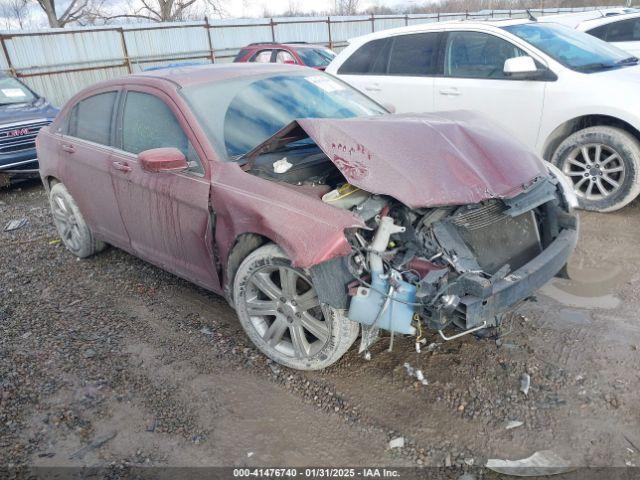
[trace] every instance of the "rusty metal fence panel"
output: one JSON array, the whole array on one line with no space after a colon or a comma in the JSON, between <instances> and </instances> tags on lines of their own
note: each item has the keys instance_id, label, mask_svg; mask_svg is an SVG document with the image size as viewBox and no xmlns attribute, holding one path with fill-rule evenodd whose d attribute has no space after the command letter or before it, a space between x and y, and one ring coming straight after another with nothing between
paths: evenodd
<instances>
[{"instance_id":1,"label":"rusty metal fence panel","mask_svg":"<svg viewBox=\"0 0 640 480\"><path fill-rule=\"evenodd\" d=\"M522 10L486 10L478 12L396 15L374 15L315 17L286 17L278 18L205 20L201 22L191 22L55 29L8 31L0 32L0 69L17 76L56 105L61 105L71 96L83 88L98 81L177 62L204 63L232 61L242 46L255 42L281 42L302 41L325 45L337 51L345 47L349 39L376 31L416 24L459 19L503 18L520 18L528 15ZM530 10L537 15L592 10L600 7L538 9Z\"/></svg>"}]
</instances>

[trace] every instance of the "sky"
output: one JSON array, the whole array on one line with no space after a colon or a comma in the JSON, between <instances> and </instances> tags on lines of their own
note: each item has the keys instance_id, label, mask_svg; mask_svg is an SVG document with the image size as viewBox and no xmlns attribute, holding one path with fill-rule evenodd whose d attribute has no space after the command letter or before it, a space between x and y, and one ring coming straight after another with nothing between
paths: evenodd
<instances>
[{"instance_id":1,"label":"sky","mask_svg":"<svg viewBox=\"0 0 640 480\"><path fill-rule=\"evenodd\" d=\"M334 5L334 0L226 0L225 8L232 17L260 17L266 9L275 16L289 10L291 5L296 9L307 13L317 11L326 12L332 9ZM387 6L393 8L401 4L406 5L425 3L417 0L360 0L359 5L360 9L365 10L369 7L374 6Z\"/></svg>"},{"instance_id":2,"label":"sky","mask_svg":"<svg viewBox=\"0 0 640 480\"><path fill-rule=\"evenodd\" d=\"M292 9L305 13L311 13L315 12L326 13L333 9L335 0L220 0L227 18L238 18L247 17L252 18L261 17L266 13L276 16ZM373 6L385 6L393 8L400 6L421 5L428 0L359 0L358 9L363 10ZM46 18L40 9L34 5L29 11L26 23L27 28L45 27L47 25ZM13 0L0 0L0 29L19 28L13 20L3 15L3 4L7 5ZM126 5L129 0L105 0L104 5L113 12L121 10L121 6ZM62 9L66 7L68 0L57 0L58 6Z\"/></svg>"},{"instance_id":3,"label":"sky","mask_svg":"<svg viewBox=\"0 0 640 480\"><path fill-rule=\"evenodd\" d=\"M266 13L276 16L292 9L306 13L311 13L315 12L326 13L333 9L335 0L220 0L227 18L261 17ZM394 8L400 6L421 5L428 0L359 0L358 7L361 11L374 6L384 6ZM29 27L41 27L46 26L46 18L40 9L34 5L30 9L27 22ZM3 15L4 11L3 5L7 5L14 0L0 0L0 29L7 28L17 28L13 21ZM126 5L129 0L106 0L103 5L112 11L120 10L121 5ZM60 9L64 9L69 0L57 0ZM141 0L132 0L136 2Z\"/></svg>"}]
</instances>

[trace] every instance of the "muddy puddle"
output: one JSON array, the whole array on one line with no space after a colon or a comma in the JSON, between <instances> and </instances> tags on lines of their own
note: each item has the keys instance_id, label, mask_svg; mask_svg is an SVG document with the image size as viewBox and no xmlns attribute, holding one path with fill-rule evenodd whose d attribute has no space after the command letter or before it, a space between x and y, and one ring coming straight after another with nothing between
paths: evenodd
<instances>
[{"instance_id":1,"label":"muddy puddle","mask_svg":"<svg viewBox=\"0 0 640 480\"><path fill-rule=\"evenodd\" d=\"M632 272L619 265L610 265L600 268L590 268L578 267L569 265L569 279L554 278L540 289L540 293L555 300L565 306L584 309L616 309L622 301L617 294L624 284L631 279Z\"/></svg>"}]
</instances>

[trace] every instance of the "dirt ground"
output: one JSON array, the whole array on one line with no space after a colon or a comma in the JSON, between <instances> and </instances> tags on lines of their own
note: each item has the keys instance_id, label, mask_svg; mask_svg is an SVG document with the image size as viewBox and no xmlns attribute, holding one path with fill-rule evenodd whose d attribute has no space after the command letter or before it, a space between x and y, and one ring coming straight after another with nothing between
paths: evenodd
<instances>
[{"instance_id":1,"label":"dirt ground","mask_svg":"<svg viewBox=\"0 0 640 480\"><path fill-rule=\"evenodd\" d=\"M77 260L57 242L43 189L35 183L0 192L0 463L51 466L105 465L246 466L351 466L482 465L489 458L524 458L538 450L551 449L574 465L615 466L640 465L640 420L638 394L640 387L640 205L636 202L619 212L608 214L583 213L579 246L570 264L571 281L555 279L511 319L500 340L478 340L468 337L445 343L433 334L428 339L438 345L417 355L411 339L396 339L393 352L387 352L388 337L377 343L368 362L353 347L340 362L323 372L302 373L274 365L251 346L226 301L112 247L91 259ZM424 386L406 373L405 362L423 371L430 384ZM12 232L1 231L9 220L25 217L29 224ZM522 374L529 373L532 382L527 396L519 390ZM405 448L389 449L388 441L395 437L405 437ZM508 421L522 421L524 425L507 430ZM104 445L81 450L95 440Z\"/></svg>"}]
</instances>

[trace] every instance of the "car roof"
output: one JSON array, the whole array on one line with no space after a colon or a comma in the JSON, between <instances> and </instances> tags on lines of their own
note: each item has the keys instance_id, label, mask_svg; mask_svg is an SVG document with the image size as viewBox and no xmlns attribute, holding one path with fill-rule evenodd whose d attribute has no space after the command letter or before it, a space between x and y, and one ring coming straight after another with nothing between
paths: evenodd
<instances>
[{"instance_id":1,"label":"car roof","mask_svg":"<svg viewBox=\"0 0 640 480\"><path fill-rule=\"evenodd\" d=\"M506 26L529 23L533 22L528 19L516 19L504 18L506 19L468 20L457 20L426 23L419 24L383 30L350 39L349 43L359 42L360 43L374 39L411 33L416 33L427 32L437 30L454 30L461 27L468 28L500 28Z\"/></svg>"},{"instance_id":2,"label":"car roof","mask_svg":"<svg viewBox=\"0 0 640 480\"><path fill-rule=\"evenodd\" d=\"M222 63L218 64L191 66L183 66L151 71L145 71L128 76L129 78L140 79L148 78L153 79L163 79L171 82L181 87L191 85L216 81L222 81L239 77L245 76L292 71L300 71L301 66L293 65L270 63L263 64L253 63Z\"/></svg>"},{"instance_id":3,"label":"car roof","mask_svg":"<svg viewBox=\"0 0 640 480\"><path fill-rule=\"evenodd\" d=\"M587 20L582 22L577 26L580 30L584 30L594 28L598 26L617 22L629 19L638 18L640 17L640 11L634 13L630 13L601 17Z\"/></svg>"},{"instance_id":4,"label":"car roof","mask_svg":"<svg viewBox=\"0 0 640 480\"><path fill-rule=\"evenodd\" d=\"M609 19L615 20L623 17L631 13L635 10L640 12L640 10L629 8L607 8L591 10L580 12L566 13L540 16L537 21L552 22L559 23L572 28L576 28L583 23L586 22L605 20L607 24Z\"/></svg>"},{"instance_id":5,"label":"car roof","mask_svg":"<svg viewBox=\"0 0 640 480\"><path fill-rule=\"evenodd\" d=\"M282 47L282 46L295 49L298 48L326 48L321 45L304 42L285 42L281 43L277 42L255 42L257 43L252 43L242 48L243 49L254 49L274 47Z\"/></svg>"}]
</instances>

